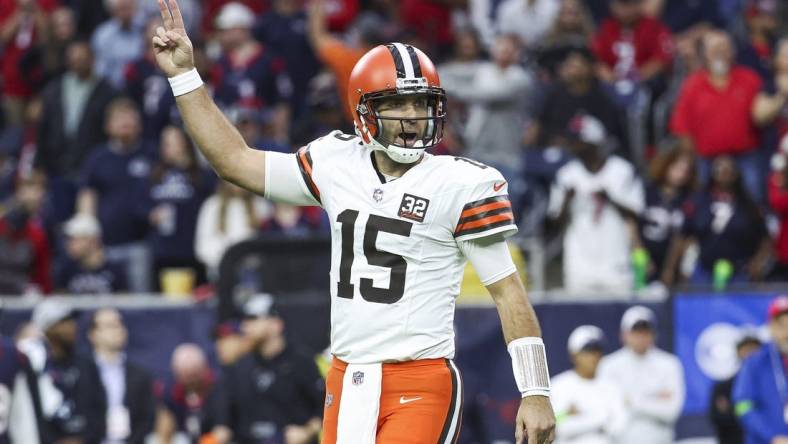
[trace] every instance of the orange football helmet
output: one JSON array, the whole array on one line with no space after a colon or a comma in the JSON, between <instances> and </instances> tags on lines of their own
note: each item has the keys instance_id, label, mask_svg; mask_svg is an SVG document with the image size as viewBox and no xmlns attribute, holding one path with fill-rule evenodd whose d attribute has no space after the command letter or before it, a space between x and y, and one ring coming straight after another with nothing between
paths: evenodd
<instances>
[{"instance_id":1,"label":"orange football helmet","mask_svg":"<svg viewBox=\"0 0 788 444\"><path fill-rule=\"evenodd\" d=\"M415 47L398 42L378 46L366 53L357 63L351 73L348 88L348 103L353 113L356 133L372 148L385 151L393 161L404 163L411 163L420 159L424 150L439 143L442 137L445 120L446 99L445 92L441 87L437 70L428 56ZM418 95L427 98L427 116L411 118L380 116L377 111L377 102L385 98L404 95ZM381 139L382 120L399 120L404 129L403 121L426 120L427 124L422 134L416 136L413 146L398 143L394 140L387 141Z\"/></svg>"}]
</instances>

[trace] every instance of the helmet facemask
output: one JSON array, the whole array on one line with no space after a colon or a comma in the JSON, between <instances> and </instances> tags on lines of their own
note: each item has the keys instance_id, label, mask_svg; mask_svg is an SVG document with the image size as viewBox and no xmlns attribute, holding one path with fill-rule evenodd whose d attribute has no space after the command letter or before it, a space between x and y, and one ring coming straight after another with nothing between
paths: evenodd
<instances>
[{"instance_id":1,"label":"helmet facemask","mask_svg":"<svg viewBox=\"0 0 788 444\"><path fill-rule=\"evenodd\" d=\"M440 88L432 87L418 87L414 88L386 90L364 95L361 99L357 109L364 127L356 131L368 132L372 148L385 151L392 160L399 163L413 163L420 159L425 149L430 148L438 144L442 139L445 116L446 100L444 91ZM426 102L426 112L424 116L410 117L391 115L381 115L379 109L382 101L398 97L413 97L424 98Z\"/></svg>"}]
</instances>

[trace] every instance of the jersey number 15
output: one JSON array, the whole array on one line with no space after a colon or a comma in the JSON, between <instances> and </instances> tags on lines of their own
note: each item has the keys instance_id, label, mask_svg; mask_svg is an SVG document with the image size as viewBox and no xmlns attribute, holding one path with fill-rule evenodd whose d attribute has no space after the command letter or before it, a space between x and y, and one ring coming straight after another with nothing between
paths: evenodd
<instances>
[{"instance_id":1,"label":"jersey number 15","mask_svg":"<svg viewBox=\"0 0 788 444\"><path fill-rule=\"evenodd\" d=\"M391 269L389 288L382 288L373 286L373 280L368 278L360 278L360 294L366 301L378 303L392 304L400 300L404 294L407 267L407 263L403 257L389 252L378 250L375 244L379 231L402 236L409 238L413 224L405 221L374 215L370 215L365 227L363 243L364 254L369 264ZM355 258L354 251L354 229L356 221L359 215L359 211L347 209L338 215L337 222L342 223L342 248L339 275L340 279L337 285L337 296L349 299L354 298L354 285L350 282L352 265Z\"/></svg>"}]
</instances>

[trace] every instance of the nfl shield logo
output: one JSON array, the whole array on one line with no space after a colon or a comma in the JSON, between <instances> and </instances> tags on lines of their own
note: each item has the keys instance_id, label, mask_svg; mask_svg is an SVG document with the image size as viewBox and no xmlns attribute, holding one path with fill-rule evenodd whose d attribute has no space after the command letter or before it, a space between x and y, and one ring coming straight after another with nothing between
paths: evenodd
<instances>
[{"instance_id":1,"label":"nfl shield logo","mask_svg":"<svg viewBox=\"0 0 788 444\"><path fill-rule=\"evenodd\" d=\"M353 385L359 385L363 384L364 380L364 372L360 371L357 371L352 374L352 381Z\"/></svg>"},{"instance_id":2,"label":"nfl shield logo","mask_svg":"<svg viewBox=\"0 0 788 444\"><path fill-rule=\"evenodd\" d=\"M375 188L373 192L373 199L378 203L382 202L383 196L383 189L381 188Z\"/></svg>"},{"instance_id":3,"label":"nfl shield logo","mask_svg":"<svg viewBox=\"0 0 788 444\"><path fill-rule=\"evenodd\" d=\"M325 407L330 407L333 403L333 395L332 393L328 393L326 396L325 403Z\"/></svg>"}]
</instances>

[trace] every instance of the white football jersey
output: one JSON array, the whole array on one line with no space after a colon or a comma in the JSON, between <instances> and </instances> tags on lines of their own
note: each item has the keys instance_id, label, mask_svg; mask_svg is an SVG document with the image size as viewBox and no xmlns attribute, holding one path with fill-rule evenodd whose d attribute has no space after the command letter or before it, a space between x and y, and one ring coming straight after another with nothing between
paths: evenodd
<instances>
[{"instance_id":1,"label":"white football jersey","mask_svg":"<svg viewBox=\"0 0 788 444\"><path fill-rule=\"evenodd\" d=\"M370 149L358 137L335 131L302 148L294 157L301 177L302 195L288 199L293 203L322 206L330 218L332 242L331 287L331 350L334 355L347 362L360 364L434 358L452 358L454 354L453 317L466 260L458 247L457 241L496 235L503 237L516 233L506 181L494 168L461 157L425 155L424 159L399 178L387 182L377 169Z\"/></svg>"}]
</instances>

